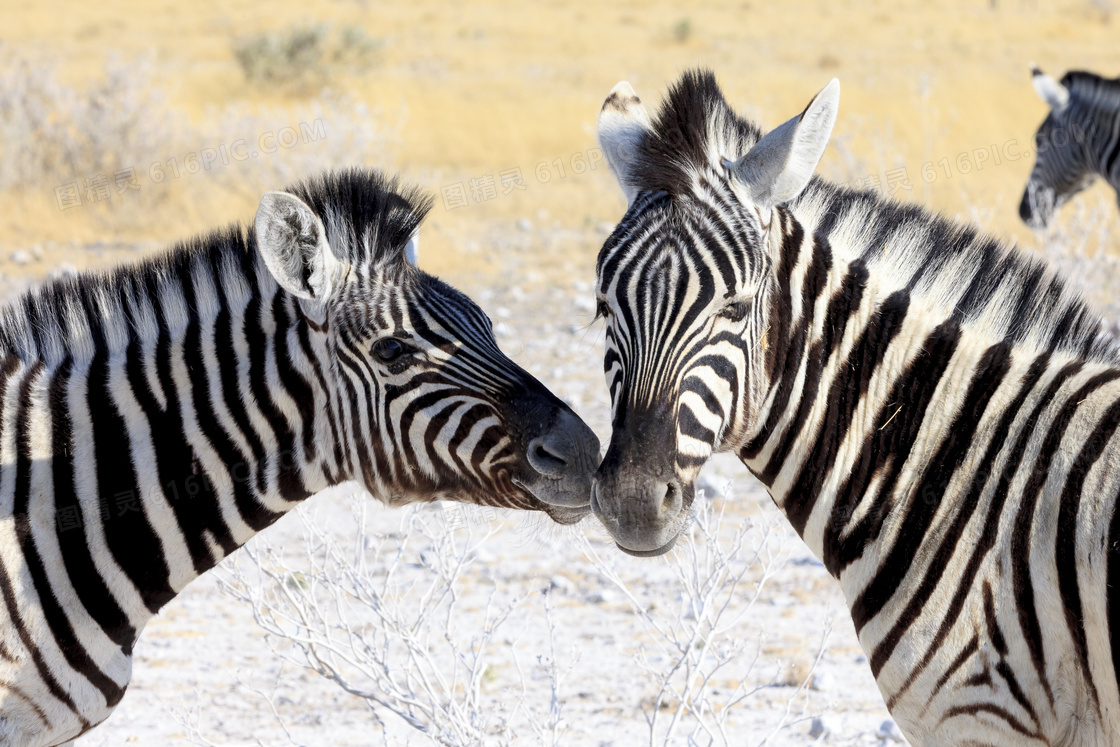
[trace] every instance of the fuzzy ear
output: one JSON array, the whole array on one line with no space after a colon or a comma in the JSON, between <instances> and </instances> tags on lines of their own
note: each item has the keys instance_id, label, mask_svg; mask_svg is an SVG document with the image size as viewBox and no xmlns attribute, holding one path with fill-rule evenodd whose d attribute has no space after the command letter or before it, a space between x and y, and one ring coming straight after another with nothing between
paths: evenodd
<instances>
[{"instance_id":1,"label":"fuzzy ear","mask_svg":"<svg viewBox=\"0 0 1120 747\"><path fill-rule=\"evenodd\" d=\"M1031 68L1033 86L1039 98L1053 110L1062 110L1068 103L1070 94L1068 90L1058 81L1042 72L1037 66L1032 63Z\"/></svg>"},{"instance_id":2,"label":"fuzzy ear","mask_svg":"<svg viewBox=\"0 0 1120 747\"><path fill-rule=\"evenodd\" d=\"M598 139L606 159L626 196L628 202L632 202L637 192L637 187L633 179L633 170L639 144L651 126L648 112L628 82L623 81L617 84L610 92L603 105L598 118Z\"/></svg>"},{"instance_id":3,"label":"fuzzy ear","mask_svg":"<svg viewBox=\"0 0 1120 747\"><path fill-rule=\"evenodd\" d=\"M418 266L419 239L418 230L407 242L404 249L404 255L408 263L414 266Z\"/></svg>"},{"instance_id":4,"label":"fuzzy ear","mask_svg":"<svg viewBox=\"0 0 1120 747\"><path fill-rule=\"evenodd\" d=\"M281 287L299 298L323 303L329 299L335 287L342 265L333 254L327 242L323 223L307 204L295 196L285 192L271 191L263 196L255 217L255 230L258 248L270 272Z\"/></svg>"},{"instance_id":5,"label":"fuzzy ear","mask_svg":"<svg viewBox=\"0 0 1120 747\"><path fill-rule=\"evenodd\" d=\"M724 162L749 190L752 200L761 207L768 209L794 198L806 187L826 147L837 115L840 89L838 80L834 78L817 94L800 115L789 120L763 136L747 154L734 163Z\"/></svg>"}]
</instances>

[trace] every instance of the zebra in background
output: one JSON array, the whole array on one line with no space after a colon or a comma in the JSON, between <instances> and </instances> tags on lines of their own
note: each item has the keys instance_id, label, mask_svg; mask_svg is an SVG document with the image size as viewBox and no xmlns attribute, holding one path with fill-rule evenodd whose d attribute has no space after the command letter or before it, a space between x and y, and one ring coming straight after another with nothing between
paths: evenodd
<instances>
[{"instance_id":1,"label":"zebra in background","mask_svg":"<svg viewBox=\"0 0 1120 747\"><path fill-rule=\"evenodd\" d=\"M109 716L130 681L132 648L147 620L189 583L308 496L351 478L390 505L440 499L542 511L564 524L585 515L599 443L588 427L546 388L499 351L486 315L465 296L414 266L415 234L430 204L427 198L373 171L347 171L264 195L251 233L236 226L178 244L168 255L134 267L60 281L25 296L0 316L0 721L0 744L36 747L70 741Z\"/></svg>"},{"instance_id":2,"label":"zebra in background","mask_svg":"<svg viewBox=\"0 0 1120 747\"><path fill-rule=\"evenodd\" d=\"M599 138L630 206L597 257L599 313L607 319L604 366L613 406L612 438L592 489L592 508L622 549L637 556L665 553L686 526L698 470L715 451L734 451L767 488L777 506L843 589L860 640L887 707L915 745L1103 745L1120 743L1119 638L1109 635L1120 607L1120 357L1095 315L1045 266L976 231L868 191L852 191L812 176L835 122L840 88L834 80L799 115L767 134L732 112L710 72L689 72L672 89L654 121L626 82L613 89L599 116Z\"/></svg>"},{"instance_id":3,"label":"zebra in background","mask_svg":"<svg viewBox=\"0 0 1120 747\"><path fill-rule=\"evenodd\" d=\"M1039 97L1050 107L1050 111L1034 136L1036 160L1020 204L1019 213L1023 221L1034 227L1046 227L1056 209L1089 186L1099 177L1103 177L1116 191L1120 203L1120 78L1106 79L1089 72L1070 71L1058 82L1032 64L1032 82Z\"/></svg>"}]
</instances>

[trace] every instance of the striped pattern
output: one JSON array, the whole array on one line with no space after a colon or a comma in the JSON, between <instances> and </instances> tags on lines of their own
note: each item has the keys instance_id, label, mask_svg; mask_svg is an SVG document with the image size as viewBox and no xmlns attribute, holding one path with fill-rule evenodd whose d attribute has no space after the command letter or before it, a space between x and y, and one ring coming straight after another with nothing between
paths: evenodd
<instances>
[{"instance_id":1,"label":"striped pattern","mask_svg":"<svg viewBox=\"0 0 1120 747\"><path fill-rule=\"evenodd\" d=\"M1070 71L1059 83L1050 83L1065 90L1066 104L1052 109L1037 131L1034 138L1036 160L1020 205L1020 217L1030 225L1045 226L1055 211L1076 194L1090 186L1099 176L1117 191L1117 199L1120 204L1120 78L1106 79L1090 72ZM1035 67L1032 73L1036 81L1045 75Z\"/></svg>"},{"instance_id":2,"label":"striped pattern","mask_svg":"<svg viewBox=\"0 0 1120 747\"><path fill-rule=\"evenodd\" d=\"M428 200L370 171L331 175L291 189L322 219L332 251L347 266L347 278L326 307L305 303L279 288L257 251L255 236L235 227L181 244L164 257L130 268L58 282L23 297L0 320L0 745L59 745L105 719L120 700L130 677L132 648L146 621L188 584L305 498L335 483L354 478L389 504L444 498L522 509L549 509L527 489L537 477L525 464L523 441L567 408L498 350L485 315L466 297L405 261L404 248L428 209ZM377 357L387 333L404 347L388 364Z\"/></svg>"},{"instance_id":3,"label":"striped pattern","mask_svg":"<svg viewBox=\"0 0 1120 747\"><path fill-rule=\"evenodd\" d=\"M747 153L761 132L731 112L710 73L690 73L676 85L629 162L628 178L638 193L599 255L598 289L608 326L605 366L618 426L596 485L651 463L634 433L667 433L687 506L699 466L712 451L736 451L845 592L860 641L890 712L914 745L1104 745L1120 743L1120 640L1112 636L1120 600L1120 356L1098 319L1045 267L974 231L870 192L855 192L815 178L797 199L765 216L742 199L721 163ZM728 323L729 299L753 298L738 322ZM642 515L622 513L623 524Z\"/></svg>"}]
</instances>

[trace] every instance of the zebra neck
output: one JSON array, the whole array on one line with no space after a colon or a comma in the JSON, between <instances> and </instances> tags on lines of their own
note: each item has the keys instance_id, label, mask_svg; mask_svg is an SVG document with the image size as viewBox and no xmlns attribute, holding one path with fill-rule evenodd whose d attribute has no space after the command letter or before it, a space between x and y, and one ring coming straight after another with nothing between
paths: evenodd
<instances>
[{"instance_id":1,"label":"zebra neck","mask_svg":"<svg viewBox=\"0 0 1120 747\"><path fill-rule=\"evenodd\" d=\"M946 436L949 427L970 433L980 427L986 405L1001 381L1025 368L1012 346L963 327L950 309L906 290L886 290L860 260L834 262L828 242L798 237L807 256L790 265L791 272L778 282L772 316L776 351L768 390L758 420L762 426L741 451L744 462L765 485L792 525L835 577L864 557L873 562L884 550L878 542L893 511L921 512L921 517L906 516L919 524L933 518L967 446ZM948 453L933 455L940 463L944 479L931 480L903 467L924 444L940 445Z\"/></svg>"},{"instance_id":2,"label":"zebra neck","mask_svg":"<svg viewBox=\"0 0 1120 747\"><path fill-rule=\"evenodd\" d=\"M102 285L76 289L69 298L54 290L64 320L51 330L44 321L43 297L8 310L5 321L9 339L15 322L44 323L34 334L64 353L33 360L10 351L0 359L0 486L13 509L15 532L40 600L53 596L70 611L47 621L63 640L100 630L127 652L147 619L193 580L309 495L346 478L334 414L337 410L322 335L316 337L294 298L276 288L266 271L243 272L219 247L209 255L197 251L176 274L78 279Z\"/></svg>"}]
</instances>

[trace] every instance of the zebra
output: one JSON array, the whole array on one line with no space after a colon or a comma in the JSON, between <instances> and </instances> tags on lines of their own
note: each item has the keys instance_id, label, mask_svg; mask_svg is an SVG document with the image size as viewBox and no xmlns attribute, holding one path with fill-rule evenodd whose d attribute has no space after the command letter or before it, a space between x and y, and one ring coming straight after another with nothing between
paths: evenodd
<instances>
[{"instance_id":1,"label":"zebra","mask_svg":"<svg viewBox=\"0 0 1120 747\"><path fill-rule=\"evenodd\" d=\"M1024 222L1035 228L1046 227L1055 211L1072 197L1090 186L1101 176L1116 190L1120 205L1120 78L1110 79L1085 71L1069 71L1059 82L1031 64L1032 82L1038 95L1051 109L1034 136L1036 160L1020 203L1019 214Z\"/></svg>"},{"instance_id":2,"label":"zebra","mask_svg":"<svg viewBox=\"0 0 1120 747\"><path fill-rule=\"evenodd\" d=\"M352 479L389 505L441 499L544 512L561 524L585 516L599 449L597 437L570 408L498 350L487 315L466 296L415 266L417 230L432 202L423 193L375 170L349 170L322 175L263 196L251 230L236 225L179 243L166 255L132 266L57 281L24 295L0 316L0 744L30 747L68 743L109 716L130 680L133 647L146 622L190 582L313 493Z\"/></svg>"},{"instance_id":3,"label":"zebra","mask_svg":"<svg viewBox=\"0 0 1120 747\"><path fill-rule=\"evenodd\" d=\"M1120 743L1119 637L1111 635L1120 600L1120 353L1099 320L1054 272L1005 243L878 193L844 188L813 175L837 116L840 86L834 79L797 116L766 134L731 110L711 72L691 70L672 86L654 120L627 82L613 88L598 118L602 149L628 200L628 208L597 258L598 314L606 319L604 368L612 404L612 436L592 489L591 507L621 549L638 557L665 553L688 524L698 471L714 452L736 452L844 592L858 637L887 708L914 745L1103 745Z\"/></svg>"}]
</instances>

